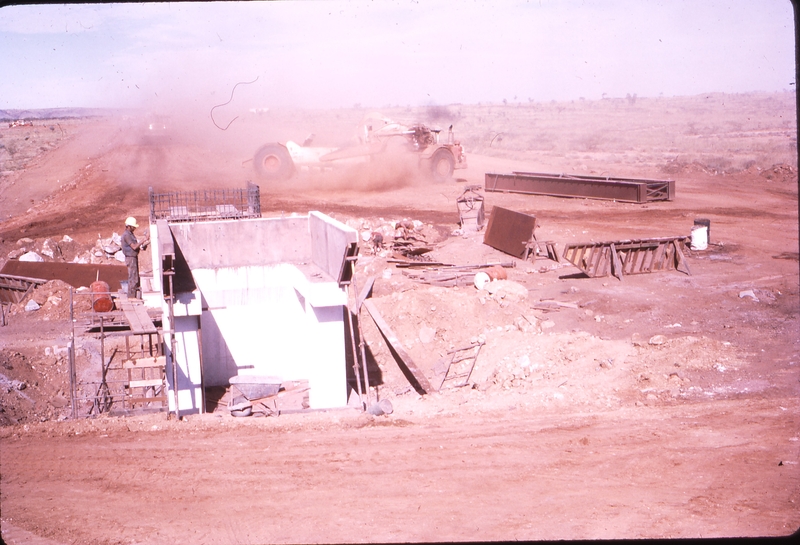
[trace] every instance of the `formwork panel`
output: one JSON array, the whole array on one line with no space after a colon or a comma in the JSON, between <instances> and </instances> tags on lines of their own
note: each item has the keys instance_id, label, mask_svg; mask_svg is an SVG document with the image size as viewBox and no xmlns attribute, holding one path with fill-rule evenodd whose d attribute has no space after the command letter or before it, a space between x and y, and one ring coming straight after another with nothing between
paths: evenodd
<instances>
[{"instance_id":1,"label":"formwork panel","mask_svg":"<svg viewBox=\"0 0 800 545\"><path fill-rule=\"evenodd\" d=\"M675 270L689 274L689 270L681 249L686 243L687 237L681 236L608 242L572 243L565 246L563 254L564 259L579 268L589 277L601 277L611 275L621 278L626 275Z\"/></svg>"}]
</instances>

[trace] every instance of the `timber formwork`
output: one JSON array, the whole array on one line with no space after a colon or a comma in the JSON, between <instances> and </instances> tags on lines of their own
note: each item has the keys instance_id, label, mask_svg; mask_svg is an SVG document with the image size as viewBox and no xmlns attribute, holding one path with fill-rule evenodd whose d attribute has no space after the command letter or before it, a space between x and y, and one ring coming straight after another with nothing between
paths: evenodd
<instances>
[{"instance_id":1,"label":"timber formwork","mask_svg":"<svg viewBox=\"0 0 800 545\"><path fill-rule=\"evenodd\" d=\"M689 237L681 236L677 237L669 237L608 242L574 243L565 245L563 258L580 269L589 277L602 277L612 275L621 280L624 275L638 274L674 270L691 275L683 250Z\"/></svg>"},{"instance_id":2,"label":"timber formwork","mask_svg":"<svg viewBox=\"0 0 800 545\"><path fill-rule=\"evenodd\" d=\"M675 196L675 180L660 180L564 174L552 174L515 171L511 174L485 173L485 190L493 192L510 192L528 194L578 198L587 198L635 203L644 203L658 201L672 201Z\"/></svg>"},{"instance_id":3,"label":"timber formwork","mask_svg":"<svg viewBox=\"0 0 800 545\"><path fill-rule=\"evenodd\" d=\"M137 302L139 308L134 311L130 302L117 300L116 304L123 307L123 311L96 312L91 304L85 302L77 306L91 308L88 312L76 313L76 298L86 299L95 295L111 296L112 292L88 292L79 294L70 289L70 320L72 327L71 340L68 350L72 417L94 416L115 411L123 414L139 405L145 411L164 411L166 403L166 383L163 379L164 356L162 330L155 325L142 304ZM100 370L99 380L87 380L85 373L80 379L77 372L76 351L76 326L82 326L81 336L95 336L99 342ZM113 338L124 338L124 349L118 346L110 350L106 345L106 339ZM85 409L85 414L78 414Z\"/></svg>"},{"instance_id":4,"label":"timber formwork","mask_svg":"<svg viewBox=\"0 0 800 545\"><path fill-rule=\"evenodd\" d=\"M19 303L37 286L46 283L47 280L40 278L34 278L5 274L0 274L0 302L7 303Z\"/></svg>"}]
</instances>

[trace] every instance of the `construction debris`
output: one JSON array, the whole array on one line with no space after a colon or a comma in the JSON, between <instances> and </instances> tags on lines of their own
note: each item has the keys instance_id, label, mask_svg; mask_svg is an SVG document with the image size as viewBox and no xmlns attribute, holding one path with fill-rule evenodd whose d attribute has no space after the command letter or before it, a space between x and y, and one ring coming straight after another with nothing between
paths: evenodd
<instances>
[{"instance_id":1,"label":"construction debris","mask_svg":"<svg viewBox=\"0 0 800 545\"><path fill-rule=\"evenodd\" d=\"M236 383L232 380L231 389L225 394L228 398L227 407L232 416L245 417L254 415L263 416L276 416L304 411L309 409L309 394L310 388L307 380L289 381L276 384L268 383L254 383L250 384L246 382L247 377L231 377L245 379ZM234 387L242 395L235 395ZM256 386L251 389L247 386ZM257 386L266 387L260 389Z\"/></svg>"},{"instance_id":2,"label":"construction debris","mask_svg":"<svg viewBox=\"0 0 800 545\"><path fill-rule=\"evenodd\" d=\"M424 234L416 230L414 224L409 221L399 223L395 230L394 237L391 243L391 249L396 259L402 257L417 260L426 260L421 256L433 250L426 240Z\"/></svg>"},{"instance_id":3,"label":"construction debris","mask_svg":"<svg viewBox=\"0 0 800 545\"><path fill-rule=\"evenodd\" d=\"M484 205L484 197L478 192L480 185L468 185L457 199L457 206L459 213L459 221L462 232L475 232L480 231L483 227L485 222Z\"/></svg>"},{"instance_id":4,"label":"construction debris","mask_svg":"<svg viewBox=\"0 0 800 545\"><path fill-rule=\"evenodd\" d=\"M413 280L430 285L449 287L458 286L465 286L473 284L477 272L485 270L487 276L491 281L503 277L507 278L504 268L512 268L516 265L513 261L503 263L491 263L472 265L427 264L423 263L418 264L402 263L396 264L400 268L404 268L426 266L424 270L417 272L403 271L403 274Z\"/></svg>"},{"instance_id":5,"label":"construction debris","mask_svg":"<svg viewBox=\"0 0 800 545\"><path fill-rule=\"evenodd\" d=\"M540 300L539 302L532 305L531 308L542 311L547 312L558 310L565 308L578 309L579 305L572 303L568 303L552 300Z\"/></svg>"},{"instance_id":6,"label":"construction debris","mask_svg":"<svg viewBox=\"0 0 800 545\"><path fill-rule=\"evenodd\" d=\"M486 343L482 340L478 340L473 342L468 346L448 351L445 357L441 358L436 364L434 368L434 372L441 380L438 390L467 386L476 363L481 347Z\"/></svg>"},{"instance_id":7,"label":"construction debris","mask_svg":"<svg viewBox=\"0 0 800 545\"><path fill-rule=\"evenodd\" d=\"M527 299L529 293L528 289L520 283L509 280L492 280L484 285L483 289L492 297L497 300L506 303L511 300L516 302L520 302Z\"/></svg>"}]
</instances>

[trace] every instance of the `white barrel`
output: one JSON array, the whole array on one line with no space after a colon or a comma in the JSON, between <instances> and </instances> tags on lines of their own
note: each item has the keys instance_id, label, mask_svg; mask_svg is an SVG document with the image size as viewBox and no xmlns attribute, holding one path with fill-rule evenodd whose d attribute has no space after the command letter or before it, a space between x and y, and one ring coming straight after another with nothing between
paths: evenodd
<instances>
[{"instance_id":1,"label":"white barrel","mask_svg":"<svg viewBox=\"0 0 800 545\"><path fill-rule=\"evenodd\" d=\"M708 246L708 227L706 226L695 225L692 229L691 234L691 246L693 250L706 250Z\"/></svg>"}]
</instances>

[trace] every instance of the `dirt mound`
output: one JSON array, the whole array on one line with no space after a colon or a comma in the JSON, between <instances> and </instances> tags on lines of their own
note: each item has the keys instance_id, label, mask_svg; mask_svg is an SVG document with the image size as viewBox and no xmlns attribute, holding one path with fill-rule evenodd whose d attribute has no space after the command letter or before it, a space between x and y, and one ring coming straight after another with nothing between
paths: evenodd
<instances>
[{"instance_id":1,"label":"dirt mound","mask_svg":"<svg viewBox=\"0 0 800 545\"><path fill-rule=\"evenodd\" d=\"M46 321L54 320L68 321L70 317L70 291L73 287L60 280L52 280L38 286L21 301L11 307L11 315L27 312L35 312L39 320ZM87 297L74 297L73 306L75 313L91 311L91 300Z\"/></svg>"},{"instance_id":2,"label":"dirt mound","mask_svg":"<svg viewBox=\"0 0 800 545\"><path fill-rule=\"evenodd\" d=\"M68 354L67 347L55 343L44 346L37 346L30 344L23 348L0 348L0 426L65 419L70 413L69 374Z\"/></svg>"},{"instance_id":3,"label":"dirt mound","mask_svg":"<svg viewBox=\"0 0 800 545\"><path fill-rule=\"evenodd\" d=\"M717 168L713 165L704 164L697 160L685 160L679 157L669 160L660 166L659 170L666 174L674 175L679 174L683 175L700 174L716 175L726 173Z\"/></svg>"}]
</instances>

